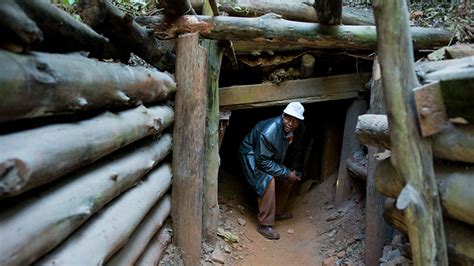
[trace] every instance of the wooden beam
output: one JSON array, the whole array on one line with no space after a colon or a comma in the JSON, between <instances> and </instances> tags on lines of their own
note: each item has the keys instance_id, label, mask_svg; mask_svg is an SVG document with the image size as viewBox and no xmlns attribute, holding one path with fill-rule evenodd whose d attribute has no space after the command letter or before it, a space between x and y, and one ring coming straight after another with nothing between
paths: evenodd
<instances>
[{"instance_id":1,"label":"wooden beam","mask_svg":"<svg viewBox=\"0 0 474 266\"><path fill-rule=\"evenodd\" d=\"M177 41L177 58L176 69L177 91L175 101L175 110L176 114L173 137L173 174L172 212L173 222L174 242L183 256L185 265L200 265L200 260L202 225L202 198L204 169L205 129L206 124L205 120L206 108L205 104L207 76L207 63L206 50L198 45L199 33L181 35Z\"/></svg>"},{"instance_id":2,"label":"wooden beam","mask_svg":"<svg viewBox=\"0 0 474 266\"><path fill-rule=\"evenodd\" d=\"M351 190L351 178L347 169L347 164L346 162L354 148L360 145L356 138L355 132L358 116L365 113L367 109L367 104L365 100L361 99L356 99L351 103L347 109L343 135L341 155L339 162L338 174L336 186L335 205L338 206L344 201L349 198Z\"/></svg>"},{"instance_id":3,"label":"wooden beam","mask_svg":"<svg viewBox=\"0 0 474 266\"><path fill-rule=\"evenodd\" d=\"M350 74L318 78L285 81L279 84L267 83L252 85L243 85L220 88L220 104L221 108L230 109L242 109L256 107L261 107L275 105L283 105L292 101L299 101L303 103L307 103L354 98L358 96L358 91L364 90L363 84L367 83L368 77L367 73L360 74Z\"/></svg>"},{"instance_id":4,"label":"wooden beam","mask_svg":"<svg viewBox=\"0 0 474 266\"><path fill-rule=\"evenodd\" d=\"M274 14L268 14L257 18L249 18L222 16L213 17L205 16L182 16L172 21L166 21L163 16L156 16L140 17L136 19L138 23L154 30L158 38L168 39L175 38L179 33L199 32L203 37L213 39L240 40L251 41L257 43L275 43L285 46L299 45L305 48L328 49L361 50L373 50L377 48L377 36L375 26L331 26L314 23L299 22L286 20ZM447 45L453 35L447 31L435 28L410 27L410 31L413 36L413 49L430 49Z\"/></svg>"},{"instance_id":5,"label":"wooden beam","mask_svg":"<svg viewBox=\"0 0 474 266\"><path fill-rule=\"evenodd\" d=\"M382 74L383 90L390 127L390 137L393 144L391 161L407 184L402 191L397 200L397 208L404 210L407 223L414 264L419 265L438 265L442 266L448 264L445 235L438 190L434 174L432 152L430 139L422 138L418 129L415 107L413 103L413 88L420 86L415 74L412 36L409 25L409 16L406 1L394 1L374 0L372 2L377 28L378 44Z\"/></svg>"}]
</instances>

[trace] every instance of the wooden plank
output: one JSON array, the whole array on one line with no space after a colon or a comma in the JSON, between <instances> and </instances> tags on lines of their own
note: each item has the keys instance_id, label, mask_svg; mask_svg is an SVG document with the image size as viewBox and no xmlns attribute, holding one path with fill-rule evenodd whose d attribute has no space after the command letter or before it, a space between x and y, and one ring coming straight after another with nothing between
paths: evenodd
<instances>
[{"instance_id":1,"label":"wooden plank","mask_svg":"<svg viewBox=\"0 0 474 266\"><path fill-rule=\"evenodd\" d=\"M340 161L339 160L338 176L336 186L335 206L338 206L349 197L351 189L351 178L347 169L347 165L346 160L350 157L351 153L356 146L360 145L356 138L355 134L355 130L357 122L358 116L365 113L367 109L367 105L365 100L361 99L357 99L353 101L347 109L346 118L344 128L342 147Z\"/></svg>"},{"instance_id":2,"label":"wooden plank","mask_svg":"<svg viewBox=\"0 0 474 266\"><path fill-rule=\"evenodd\" d=\"M414 92L415 103L416 107L418 120L420 127L421 132L424 137L430 136L442 131L445 127L448 120L444 103L439 82L434 82L429 84L418 87L413 90Z\"/></svg>"},{"instance_id":3,"label":"wooden plank","mask_svg":"<svg viewBox=\"0 0 474 266\"><path fill-rule=\"evenodd\" d=\"M177 91L175 101L175 110L176 114L173 137L173 154L172 163L174 176L173 180L172 209L174 240L176 245L183 255L185 265L200 265L200 251L202 227L202 192L204 169L205 119L206 107L205 103L207 75L207 61L205 49L198 45L199 34L186 34L180 36L177 41L177 58L176 69Z\"/></svg>"},{"instance_id":4,"label":"wooden plank","mask_svg":"<svg viewBox=\"0 0 474 266\"><path fill-rule=\"evenodd\" d=\"M299 101L303 103L308 103L335 100L354 98L358 96L358 91L364 90L364 85L368 80L369 75L366 72L361 74L350 74L318 78L285 81L279 84L267 83L252 85L243 85L220 88L220 104L221 108L230 109L242 109L256 107L261 107L275 105L283 105L292 101Z\"/></svg>"}]
</instances>

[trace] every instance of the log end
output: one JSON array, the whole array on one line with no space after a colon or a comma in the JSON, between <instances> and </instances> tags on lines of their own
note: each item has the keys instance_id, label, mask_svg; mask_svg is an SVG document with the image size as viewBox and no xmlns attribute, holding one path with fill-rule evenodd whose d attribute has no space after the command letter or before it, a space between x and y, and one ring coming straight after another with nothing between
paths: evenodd
<instances>
[{"instance_id":1,"label":"log end","mask_svg":"<svg viewBox=\"0 0 474 266\"><path fill-rule=\"evenodd\" d=\"M0 198L10 197L20 193L24 190L24 186L27 182L28 178L28 168L25 162L21 160L17 159L9 159L0 163Z\"/></svg>"}]
</instances>

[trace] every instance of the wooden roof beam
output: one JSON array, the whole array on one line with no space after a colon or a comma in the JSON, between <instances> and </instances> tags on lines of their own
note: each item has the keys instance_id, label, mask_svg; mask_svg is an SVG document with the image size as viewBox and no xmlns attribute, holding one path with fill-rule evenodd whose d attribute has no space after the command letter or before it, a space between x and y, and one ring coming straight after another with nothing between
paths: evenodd
<instances>
[{"instance_id":1,"label":"wooden roof beam","mask_svg":"<svg viewBox=\"0 0 474 266\"><path fill-rule=\"evenodd\" d=\"M289 47L296 46L301 46L301 48L359 50L377 50L377 36L375 26L331 26L314 23L299 22L282 19L274 14L270 14L256 18L248 18L221 16L212 17L206 16L182 16L173 21L165 21L163 16L153 16L136 18L138 23L153 29L158 38L169 39L174 38L179 34L191 32L199 32L203 37L213 39L243 40L252 42L256 45L263 43L271 43ZM443 46L449 43L451 35L448 31L435 28L410 27L410 31L413 37L413 43L414 49L430 49Z\"/></svg>"},{"instance_id":2,"label":"wooden roof beam","mask_svg":"<svg viewBox=\"0 0 474 266\"><path fill-rule=\"evenodd\" d=\"M278 84L272 83L267 83L252 85L243 85L226 87L220 88L220 105L221 109L230 110L281 105L297 100L303 103L307 103L354 98L359 96L359 91L365 90L363 85L369 80L369 73L363 73L361 74L349 74L319 78L315 78L285 81Z\"/></svg>"}]
</instances>

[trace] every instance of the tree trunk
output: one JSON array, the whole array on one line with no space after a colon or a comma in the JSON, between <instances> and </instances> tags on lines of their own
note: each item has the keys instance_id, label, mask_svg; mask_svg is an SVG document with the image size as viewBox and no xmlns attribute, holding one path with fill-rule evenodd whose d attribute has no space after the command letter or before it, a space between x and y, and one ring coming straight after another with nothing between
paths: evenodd
<instances>
[{"instance_id":1,"label":"tree trunk","mask_svg":"<svg viewBox=\"0 0 474 266\"><path fill-rule=\"evenodd\" d=\"M446 238L446 244L450 262L454 265L472 265L474 262L474 231L473 227L457 221L444 218ZM386 202L384 214L384 219L398 230L402 231L406 234L408 229L405 214L396 208L394 199L391 199Z\"/></svg>"},{"instance_id":2,"label":"tree trunk","mask_svg":"<svg viewBox=\"0 0 474 266\"><path fill-rule=\"evenodd\" d=\"M207 51L198 45L199 33L181 35L177 41L177 53L176 76L178 88L175 100L176 119L174 124L173 149L173 171L174 175L172 201L173 230L175 234L174 240L176 245L183 254L186 265L199 265L200 261L202 232L203 190L204 162L206 114L206 106L205 99L207 84Z\"/></svg>"},{"instance_id":3,"label":"tree trunk","mask_svg":"<svg viewBox=\"0 0 474 266\"><path fill-rule=\"evenodd\" d=\"M80 0L77 4L82 20L98 32L109 38L111 42L125 52L128 53L132 52L143 59L150 64L161 70L172 72L175 66L175 57L169 45L165 45L162 41L157 41L154 36L153 32L137 24L129 14L125 14L116 6L109 1L97 0Z\"/></svg>"},{"instance_id":4,"label":"tree trunk","mask_svg":"<svg viewBox=\"0 0 474 266\"><path fill-rule=\"evenodd\" d=\"M375 170L376 166L379 162L374 156L376 153L383 152L383 148L368 146L367 163L367 167L366 171L367 175L366 192L366 224L365 229L366 235L364 261L366 265L377 265L379 262L379 258L383 257L383 248L386 242L391 236L391 230L387 223L384 221L383 216L385 197L376 190ZM385 104L383 98L383 89L380 65L377 57L376 57L373 64L370 97L370 108L368 113L375 114L380 114L385 113Z\"/></svg>"},{"instance_id":5,"label":"tree trunk","mask_svg":"<svg viewBox=\"0 0 474 266\"><path fill-rule=\"evenodd\" d=\"M219 123L220 119L219 98L219 78L223 52L217 41L211 40L202 40L202 46L208 50L208 78L207 85L206 132L204 160L203 198L203 237L211 244L215 244L217 240L217 231L219 219L218 190L218 175L220 163L219 150ZM212 11L205 9L206 13L212 13Z\"/></svg>"},{"instance_id":6,"label":"tree trunk","mask_svg":"<svg viewBox=\"0 0 474 266\"><path fill-rule=\"evenodd\" d=\"M0 265L26 265L31 263L48 252L65 239L76 229L90 217L113 199L133 185L171 152L171 138L170 134L165 134L158 140L145 140L137 146L128 147L113 156L75 174L69 178L56 183L42 192L33 194L26 198L18 197L13 205L7 200L2 203L0 218L0 233L4 242L0 247Z\"/></svg>"},{"instance_id":7,"label":"tree trunk","mask_svg":"<svg viewBox=\"0 0 474 266\"><path fill-rule=\"evenodd\" d=\"M150 242L140 258L135 265L140 266L160 265L158 263L162 257L163 253L171 241L171 229L166 227L162 227L158 233L154 237Z\"/></svg>"},{"instance_id":8,"label":"tree trunk","mask_svg":"<svg viewBox=\"0 0 474 266\"><path fill-rule=\"evenodd\" d=\"M133 234L123 247L109 260L106 263L106 265L114 266L123 265L134 265L152 240L155 233L156 235L170 214L171 206L171 196L168 195L163 197L146 216L141 223L139 227L137 227Z\"/></svg>"},{"instance_id":9,"label":"tree trunk","mask_svg":"<svg viewBox=\"0 0 474 266\"><path fill-rule=\"evenodd\" d=\"M0 50L0 59L3 63L0 67L0 81L3 85L0 91L0 122L19 119L79 112L116 106L137 105L145 103L164 101L173 96L176 89L176 85L173 79L169 74L142 67L132 67L120 64L102 62L75 55L69 55L38 53L33 53L29 55L20 55Z\"/></svg>"},{"instance_id":10,"label":"tree trunk","mask_svg":"<svg viewBox=\"0 0 474 266\"><path fill-rule=\"evenodd\" d=\"M474 168L470 167L452 166L435 165L435 171L438 182L442 207L443 205L444 214L452 218L474 225L474 211L471 202L474 202L474 195L471 190L474 185ZM377 190L389 197L398 197L405 183L393 167L388 160L383 160L378 166L375 173Z\"/></svg>"},{"instance_id":11,"label":"tree trunk","mask_svg":"<svg viewBox=\"0 0 474 266\"><path fill-rule=\"evenodd\" d=\"M107 206L104 210L93 217L85 224L58 247L37 263L41 265L71 265L80 261L83 265L101 265L126 243L129 238L149 211L155 204L167 191L171 185L171 166L168 164L164 164L151 172L136 186L121 195Z\"/></svg>"},{"instance_id":12,"label":"tree trunk","mask_svg":"<svg viewBox=\"0 0 474 266\"><path fill-rule=\"evenodd\" d=\"M412 36L410 32L408 11L405 1L393 1L373 0L373 7L377 28L378 48L382 73L383 90L390 126L390 137L393 143L391 159L397 170L407 183L397 200L397 208L405 210L414 265L444 265L448 264L442 213L433 167L433 160L430 140L421 137L417 122L416 109L413 103L413 89L419 86L414 69L414 62Z\"/></svg>"},{"instance_id":13,"label":"tree trunk","mask_svg":"<svg viewBox=\"0 0 474 266\"><path fill-rule=\"evenodd\" d=\"M18 5L14 0L3 0L0 4L0 32L2 35L2 40L0 40L0 46L5 49L11 50L17 52L22 52L43 41L43 34L34 21L33 22Z\"/></svg>"},{"instance_id":14,"label":"tree trunk","mask_svg":"<svg viewBox=\"0 0 474 266\"><path fill-rule=\"evenodd\" d=\"M219 16L215 17L203 16L182 16L172 22L164 20L162 16L142 17L137 18L138 23L153 29L159 38L175 38L179 33L198 32L205 38L216 39L242 40L254 42L255 44L264 43L275 43L283 46L287 45L291 46L296 45L306 48L327 49L364 50L376 50L377 42L376 30L374 26L327 26L314 23L297 22L285 20L275 16L275 13L256 18L246 18ZM438 29L411 27L415 49L430 49L448 44L451 37L449 32Z\"/></svg>"},{"instance_id":15,"label":"tree trunk","mask_svg":"<svg viewBox=\"0 0 474 266\"><path fill-rule=\"evenodd\" d=\"M436 158L470 163L474 163L474 126L470 125L458 125L448 124L443 131L436 134L431 137L432 142L433 156ZM383 147L387 149L391 149L391 142L388 133L389 129L386 115L361 115L359 118L356 130L357 137L360 142L370 146Z\"/></svg>"},{"instance_id":16,"label":"tree trunk","mask_svg":"<svg viewBox=\"0 0 474 266\"><path fill-rule=\"evenodd\" d=\"M348 106L346 114L342 144L342 146L339 163L337 174L336 190L335 201L335 205L338 206L343 202L349 198L351 190L351 185L352 181L348 171L346 161L351 155L352 150L356 147L360 145L355 136L355 129L357 121L357 117L362 114L366 112L367 108L367 102L363 99L356 99Z\"/></svg>"},{"instance_id":17,"label":"tree trunk","mask_svg":"<svg viewBox=\"0 0 474 266\"><path fill-rule=\"evenodd\" d=\"M307 22L320 22L316 11L313 7L315 1L299 1L277 0L262 0L258 1L250 0L235 0L231 1L221 0L218 2L220 10L232 16L241 17L255 17L264 15L268 13L274 13L280 15L285 19L289 20ZM342 7L342 23L346 25L374 25L373 12L349 7ZM204 0L192 0L191 2L193 7L197 12L201 11Z\"/></svg>"},{"instance_id":18,"label":"tree trunk","mask_svg":"<svg viewBox=\"0 0 474 266\"><path fill-rule=\"evenodd\" d=\"M134 109L118 113L119 114L106 113L90 119L78 122L51 125L0 136L0 146L3 150L0 154L0 198L13 196L56 179L78 168L94 161L122 147L151 134L157 134L173 122L173 110L167 106L159 106L148 108L141 106Z\"/></svg>"},{"instance_id":19,"label":"tree trunk","mask_svg":"<svg viewBox=\"0 0 474 266\"><path fill-rule=\"evenodd\" d=\"M91 57L100 58L119 58L123 62L127 62L130 54L120 54L109 41L108 39L97 33L89 27L76 19L64 11L51 4L46 1L16 0L17 4L23 9L30 19L34 21L43 33L44 41L32 47L32 49L37 49L42 51L64 53L78 51L89 51Z\"/></svg>"},{"instance_id":20,"label":"tree trunk","mask_svg":"<svg viewBox=\"0 0 474 266\"><path fill-rule=\"evenodd\" d=\"M313 6L315 9L318 17L321 24L333 25L337 25L341 24L342 10L342 0L315 0L313 4Z\"/></svg>"}]
</instances>

